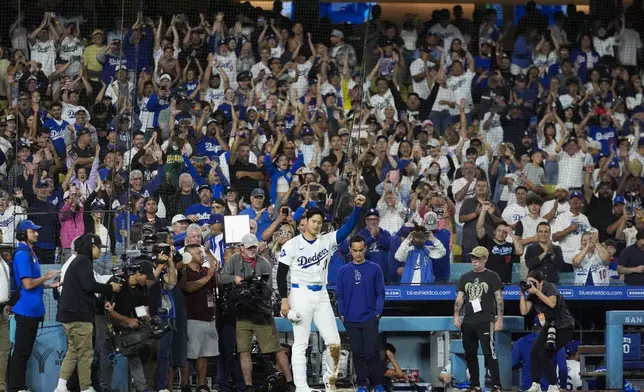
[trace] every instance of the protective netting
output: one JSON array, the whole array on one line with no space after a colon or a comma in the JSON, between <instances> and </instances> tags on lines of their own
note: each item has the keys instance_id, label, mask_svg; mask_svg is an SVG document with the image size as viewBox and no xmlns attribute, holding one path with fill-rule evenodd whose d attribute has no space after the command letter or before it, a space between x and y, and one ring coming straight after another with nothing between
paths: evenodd
<instances>
[{"instance_id":1,"label":"protective netting","mask_svg":"<svg viewBox=\"0 0 644 392\"><path fill-rule=\"evenodd\" d=\"M597 6L587 7L424 4L419 3L221 2L88 1L83 2L7 1L0 4L0 102L1 197L3 245L14 245L16 224L27 217L43 228L36 249L42 263L63 262L71 252L71 240L85 232L96 232L103 240L102 270L109 271L115 257L140 240L140 224L150 220L158 230L168 227L178 245L182 244L188 220L201 226L204 239L215 252L235 248L232 232L221 246L210 232L218 216L250 215L249 224L271 256L298 230L299 207L314 201L337 229L351 210L356 193L367 195L368 204L357 230L367 238L369 258L382 266L387 283L418 283L413 265L396 253L415 223L433 230L444 251L432 254L433 268L421 271L420 283L454 280L449 264L462 261L479 242L475 227L485 197L496 206L483 226L491 238L499 220L506 220L507 245L539 246L535 221L545 215L555 234L574 223L578 229L557 238L564 259L559 272L572 271L572 260L589 240L581 237L592 226L599 232L596 243L611 252L633 243L641 221L640 177L644 155L638 147L642 92L640 76L642 9ZM529 268L514 249L496 268L518 279L519 266ZM566 210L580 208L566 201L573 189L583 191L585 220L572 221ZM578 282L592 275L597 284L610 282L608 267L599 272L584 261ZM350 256L346 246L334 253L328 281ZM538 203L556 197L534 213L525 202ZM479 194L477 177L488 185Z\"/></svg>"}]
</instances>

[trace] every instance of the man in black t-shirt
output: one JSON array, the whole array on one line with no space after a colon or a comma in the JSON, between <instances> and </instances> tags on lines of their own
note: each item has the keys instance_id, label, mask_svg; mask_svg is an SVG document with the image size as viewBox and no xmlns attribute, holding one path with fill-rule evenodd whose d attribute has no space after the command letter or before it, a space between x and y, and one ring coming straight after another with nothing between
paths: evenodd
<instances>
[{"instance_id":1,"label":"man in black t-shirt","mask_svg":"<svg viewBox=\"0 0 644 392\"><path fill-rule=\"evenodd\" d=\"M506 222L502 221L495 224L494 233L493 238L487 235L485 229L485 219L490 203L483 203L482 211L478 219L476 228L477 230L478 243L487 249L490 255L486 267L492 271L496 272L504 283L510 283L512 279L512 264L518 262L520 257L523 252L523 248L518 236L514 235L512 229ZM510 235L514 242L507 242L506 239Z\"/></svg>"},{"instance_id":2,"label":"man in black t-shirt","mask_svg":"<svg viewBox=\"0 0 644 392\"><path fill-rule=\"evenodd\" d=\"M489 256L489 252L485 247L477 246L470 252L472 267L472 271L465 273L459 280L457 297L454 308L454 325L462 331L462 337L467 365L470 375L471 386L466 392L481 392L479 373L478 352L479 341L483 351L487 367L490 373L493 386L490 392L502 392L498 362L494 347L494 332L502 330L503 322L504 305L502 292L503 285L497 273L484 268ZM462 323L460 313L465 303L465 313ZM495 323L495 316L499 317Z\"/></svg>"}]
</instances>

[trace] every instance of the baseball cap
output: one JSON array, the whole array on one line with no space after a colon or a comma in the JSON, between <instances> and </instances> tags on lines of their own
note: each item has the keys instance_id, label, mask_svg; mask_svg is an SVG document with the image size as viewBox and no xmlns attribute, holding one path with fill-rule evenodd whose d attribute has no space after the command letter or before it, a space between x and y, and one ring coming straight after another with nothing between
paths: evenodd
<instances>
[{"instance_id":1,"label":"baseball cap","mask_svg":"<svg viewBox=\"0 0 644 392\"><path fill-rule=\"evenodd\" d=\"M211 214L209 219L208 222L210 225L218 223L223 225L224 223L224 216L220 214Z\"/></svg>"},{"instance_id":2,"label":"baseball cap","mask_svg":"<svg viewBox=\"0 0 644 392\"><path fill-rule=\"evenodd\" d=\"M221 198L215 198L213 199L213 203L214 203L218 204L222 206L226 206L228 204Z\"/></svg>"},{"instance_id":3,"label":"baseball cap","mask_svg":"<svg viewBox=\"0 0 644 392\"><path fill-rule=\"evenodd\" d=\"M160 80L167 80L171 81L172 80L172 76L170 74L166 73L165 73L160 76Z\"/></svg>"},{"instance_id":4,"label":"baseball cap","mask_svg":"<svg viewBox=\"0 0 644 392\"><path fill-rule=\"evenodd\" d=\"M104 32L100 29L96 29L92 32L92 36L97 35L104 35Z\"/></svg>"},{"instance_id":5,"label":"baseball cap","mask_svg":"<svg viewBox=\"0 0 644 392\"><path fill-rule=\"evenodd\" d=\"M601 150L602 148L601 143L598 141L594 140L588 143L588 148L592 148L597 150Z\"/></svg>"},{"instance_id":6,"label":"baseball cap","mask_svg":"<svg viewBox=\"0 0 644 392\"><path fill-rule=\"evenodd\" d=\"M625 204L625 198L622 196L616 196L613 200L613 205L620 204Z\"/></svg>"},{"instance_id":7,"label":"baseball cap","mask_svg":"<svg viewBox=\"0 0 644 392\"><path fill-rule=\"evenodd\" d=\"M39 180L36 185L36 188L47 188L49 185L47 181L43 180Z\"/></svg>"},{"instance_id":8,"label":"baseball cap","mask_svg":"<svg viewBox=\"0 0 644 392\"><path fill-rule=\"evenodd\" d=\"M567 192L568 192L569 189L568 186L562 183L558 184L557 183L555 190L563 190Z\"/></svg>"},{"instance_id":9,"label":"baseball cap","mask_svg":"<svg viewBox=\"0 0 644 392\"><path fill-rule=\"evenodd\" d=\"M105 204L101 202L94 202L93 204L92 202L91 209L92 211L103 210L107 209L106 208Z\"/></svg>"},{"instance_id":10,"label":"baseball cap","mask_svg":"<svg viewBox=\"0 0 644 392\"><path fill-rule=\"evenodd\" d=\"M10 114L5 117L5 121L15 121L15 116L11 114Z\"/></svg>"},{"instance_id":11,"label":"baseball cap","mask_svg":"<svg viewBox=\"0 0 644 392\"><path fill-rule=\"evenodd\" d=\"M42 227L35 224L30 220L22 220L17 226L16 231L19 232L24 232L29 229L34 230L40 230Z\"/></svg>"},{"instance_id":12,"label":"baseball cap","mask_svg":"<svg viewBox=\"0 0 644 392\"><path fill-rule=\"evenodd\" d=\"M258 111L256 107L254 106L249 107L246 111L246 113L247 113L251 111L256 111L254 112L258 113Z\"/></svg>"},{"instance_id":13,"label":"baseball cap","mask_svg":"<svg viewBox=\"0 0 644 392\"><path fill-rule=\"evenodd\" d=\"M344 35L343 32L337 29L335 29L331 32L331 36L333 36L339 38L344 39Z\"/></svg>"},{"instance_id":14,"label":"baseball cap","mask_svg":"<svg viewBox=\"0 0 644 392\"><path fill-rule=\"evenodd\" d=\"M430 211L425 214L424 220L425 226L427 230L433 231L438 229L438 217L435 212Z\"/></svg>"},{"instance_id":15,"label":"baseball cap","mask_svg":"<svg viewBox=\"0 0 644 392\"><path fill-rule=\"evenodd\" d=\"M370 208L365 215L365 218L372 216L380 217L379 216L379 212L374 208Z\"/></svg>"},{"instance_id":16,"label":"baseball cap","mask_svg":"<svg viewBox=\"0 0 644 392\"><path fill-rule=\"evenodd\" d=\"M148 280L152 281L156 281L157 280L154 274L154 270L153 263L150 261L146 259L139 259L136 264L139 268L139 271L141 274L146 276Z\"/></svg>"},{"instance_id":17,"label":"baseball cap","mask_svg":"<svg viewBox=\"0 0 644 392\"><path fill-rule=\"evenodd\" d=\"M571 340L565 347L567 356L568 355L571 355L577 353L580 345L580 342L575 340Z\"/></svg>"},{"instance_id":18,"label":"baseball cap","mask_svg":"<svg viewBox=\"0 0 644 392\"><path fill-rule=\"evenodd\" d=\"M430 120L426 120L422 122L422 126L423 128L429 125L429 126L433 126L434 125L432 121Z\"/></svg>"},{"instance_id":19,"label":"baseball cap","mask_svg":"<svg viewBox=\"0 0 644 392\"><path fill-rule=\"evenodd\" d=\"M346 128L341 128L338 130L338 134L339 136L348 135L350 134L350 131Z\"/></svg>"},{"instance_id":20,"label":"baseball cap","mask_svg":"<svg viewBox=\"0 0 644 392\"><path fill-rule=\"evenodd\" d=\"M256 236L254 234L250 233L243 236L241 242L244 247L244 248L248 249L248 248L260 246Z\"/></svg>"},{"instance_id":21,"label":"baseball cap","mask_svg":"<svg viewBox=\"0 0 644 392\"><path fill-rule=\"evenodd\" d=\"M511 149L512 151L516 151L514 144L512 142L508 142L504 144L507 146L505 147Z\"/></svg>"},{"instance_id":22,"label":"baseball cap","mask_svg":"<svg viewBox=\"0 0 644 392\"><path fill-rule=\"evenodd\" d=\"M569 199L576 198L583 199L583 195L582 192L578 191L574 191L570 193L569 198Z\"/></svg>"},{"instance_id":23,"label":"baseball cap","mask_svg":"<svg viewBox=\"0 0 644 392\"><path fill-rule=\"evenodd\" d=\"M522 74L520 74L516 76L515 79L516 82L525 83L526 81L526 76Z\"/></svg>"},{"instance_id":24,"label":"baseball cap","mask_svg":"<svg viewBox=\"0 0 644 392\"><path fill-rule=\"evenodd\" d=\"M611 161L608 166L609 170L611 168L620 168L619 164L617 162L613 161Z\"/></svg>"},{"instance_id":25,"label":"baseball cap","mask_svg":"<svg viewBox=\"0 0 644 392\"><path fill-rule=\"evenodd\" d=\"M172 219L171 223L173 224L178 222L182 222L191 221L182 214L176 214Z\"/></svg>"},{"instance_id":26,"label":"baseball cap","mask_svg":"<svg viewBox=\"0 0 644 392\"><path fill-rule=\"evenodd\" d=\"M252 78L252 73L249 71L243 71L237 75L237 81L250 81Z\"/></svg>"},{"instance_id":27,"label":"baseball cap","mask_svg":"<svg viewBox=\"0 0 644 392\"><path fill-rule=\"evenodd\" d=\"M427 145L430 147L438 147L440 146L440 142L437 139L433 138L431 139L429 139Z\"/></svg>"},{"instance_id":28,"label":"baseball cap","mask_svg":"<svg viewBox=\"0 0 644 392\"><path fill-rule=\"evenodd\" d=\"M253 190L251 194L251 197L255 198L256 197L265 197L265 193L263 189L259 188L257 188Z\"/></svg>"},{"instance_id":29,"label":"baseball cap","mask_svg":"<svg viewBox=\"0 0 644 392\"><path fill-rule=\"evenodd\" d=\"M209 185L205 184L204 184L198 187L198 192L199 194L202 190L206 190L211 191L211 189Z\"/></svg>"},{"instance_id":30,"label":"baseball cap","mask_svg":"<svg viewBox=\"0 0 644 392\"><path fill-rule=\"evenodd\" d=\"M632 115L640 113L644 113L644 106L639 105L635 107L634 107L632 111L631 112Z\"/></svg>"},{"instance_id":31,"label":"baseball cap","mask_svg":"<svg viewBox=\"0 0 644 392\"><path fill-rule=\"evenodd\" d=\"M77 131L77 136L79 137L85 135L89 135L91 132L88 128L84 127Z\"/></svg>"},{"instance_id":32,"label":"baseball cap","mask_svg":"<svg viewBox=\"0 0 644 392\"><path fill-rule=\"evenodd\" d=\"M115 70L116 71L124 70L127 71L127 66L123 65L118 65Z\"/></svg>"},{"instance_id":33,"label":"baseball cap","mask_svg":"<svg viewBox=\"0 0 644 392\"><path fill-rule=\"evenodd\" d=\"M301 134L303 136L310 136L314 134L313 130L309 127L305 127L307 128L304 128Z\"/></svg>"},{"instance_id":34,"label":"baseball cap","mask_svg":"<svg viewBox=\"0 0 644 392\"><path fill-rule=\"evenodd\" d=\"M477 258L488 258L489 256L489 252L485 247L481 246L476 246L469 255L473 256Z\"/></svg>"}]
</instances>

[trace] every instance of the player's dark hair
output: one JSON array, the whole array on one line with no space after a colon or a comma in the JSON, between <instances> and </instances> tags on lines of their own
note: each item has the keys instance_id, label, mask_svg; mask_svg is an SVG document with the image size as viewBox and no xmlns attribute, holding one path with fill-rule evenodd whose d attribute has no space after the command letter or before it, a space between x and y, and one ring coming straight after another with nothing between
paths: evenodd
<instances>
[{"instance_id":1,"label":"player's dark hair","mask_svg":"<svg viewBox=\"0 0 644 392\"><path fill-rule=\"evenodd\" d=\"M540 206L544 205L543 204L543 199L538 195L533 193L528 196L526 200L526 205L529 206L534 204L538 204Z\"/></svg>"},{"instance_id":2,"label":"player's dark hair","mask_svg":"<svg viewBox=\"0 0 644 392\"><path fill-rule=\"evenodd\" d=\"M537 226L537 230L538 230L540 226L546 226L550 229L551 228L549 223L547 222L540 222Z\"/></svg>"},{"instance_id":3,"label":"player's dark hair","mask_svg":"<svg viewBox=\"0 0 644 392\"><path fill-rule=\"evenodd\" d=\"M544 275L542 271L538 270L532 270L528 273L527 277L532 278L538 281L539 282L543 282L544 280Z\"/></svg>"},{"instance_id":4,"label":"player's dark hair","mask_svg":"<svg viewBox=\"0 0 644 392\"><path fill-rule=\"evenodd\" d=\"M644 239L644 229L639 229L637 232L636 237L636 241L643 239Z\"/></svg>"},{"instance_id":5,"label":"player's dark hair","mask_svg":"<svg viewBox=\"0 0 644 392\"><path fill-rule=\"evenodd\" d=\"M494 228L495 230L500 226L508 226L509 228L509 224L506 222L504 221L500 221L494 224Z\"/></svg>"},{"instance_id":6,"label":"player's dark hair","mask_svg":"<svg viewBox=\"0 0 644 392\"><path fill-rule=\"evenodd\" d=\"M366 246L365 238L360 235L355 235L350 238L350 246L354 243L359 243L361 242L365 244Z\"/></svg>"},{"instance_id":7,"label":"player's dark hair","mask_svg":"<svg viewBox=\"0 0 644 392\"><path fill-rule=\"evenodd\" d=\"M324 212L320 209L315 207L307 210L305 215L307 220L316 215L320 215L321 218L324 222L325 217Z\"/></svg>"}]
</instances>

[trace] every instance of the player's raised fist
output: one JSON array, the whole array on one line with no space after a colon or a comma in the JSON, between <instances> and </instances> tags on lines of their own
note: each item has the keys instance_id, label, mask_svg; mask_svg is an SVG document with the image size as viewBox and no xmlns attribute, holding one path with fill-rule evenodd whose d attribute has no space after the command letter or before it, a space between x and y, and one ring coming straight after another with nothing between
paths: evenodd
<instances>
[{"instance_id":1,"label":"player's raised fist","mask_svg":"<svg viewBox=\"0 0 644 392\"><path fill-rule=\"evenodd\" d=\"M357 207L361 207L365 204L366 200L365 196L358 194L360 195L357 195L354 202Z\"/></svg>"}]
</instances>

